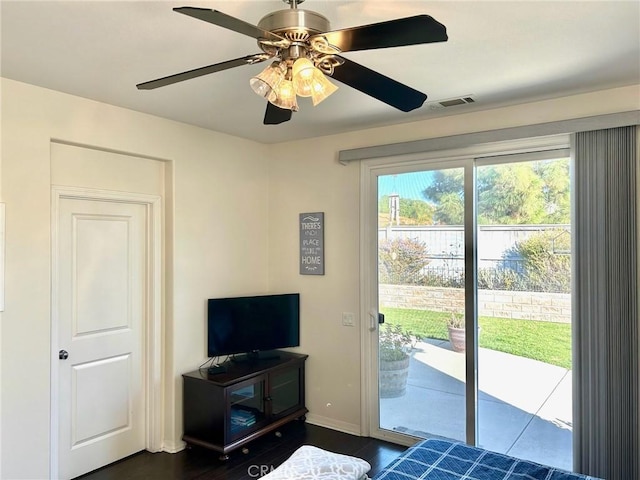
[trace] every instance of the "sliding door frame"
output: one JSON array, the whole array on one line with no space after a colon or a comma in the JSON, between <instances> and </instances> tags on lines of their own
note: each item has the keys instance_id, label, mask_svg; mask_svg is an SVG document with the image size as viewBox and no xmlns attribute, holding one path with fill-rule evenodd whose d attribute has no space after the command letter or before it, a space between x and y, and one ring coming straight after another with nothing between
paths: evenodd
<instances>
[{"instance_id":1,"label":"sliding door frame","mask_svg":"<svg viewBox=\"0 0 640 480\"><path fill-rule=\"evenodd\" d=\"M377 158L361 161L360 172L361 193L360 198L360 271L361 364L362 368L361 383L361 434L409 446L416 441L415 437L382 429L379 425L380 415L378 385L378 272L377 268L378 262L378 177L382 175L399 174L418 171L457 168L464 168L464 179L465 298L466 344L474 346L465 352L466 377L465 382L466 428L466 440L469 445L476 445L478 433L477 412L478 357L477 340L477 226L475 183L476 166L500 163L502 156L505 162L523 161L549 155L550 151L566 150L570 146L569 135L556 135L548 137L540 137L472 146L453 150Z\"/></svg>"},{"instance_id":2,"label":"sliding door frame","mask_svg":"<svg viewBox=\"0 0 640 480\"><path fill-rule=\"evenodd\" d=\"M476 170L475 159L471 159L465 167L464 174L464 226L465 254L464 258L465 272L465 345L472 347L465 349L466 376L465 381L466 429L466 443L470 445L476 445L478 429L477 407L478 397L478 314L477 265L477 198L475 188Z\"/></svg>"},{"instance_id":3,"label":"sliding door frame","mask_svg":"<svg viewBox=\"0 0 640 480\"><path fill-rule=\"evenodd\" d=\"M361 333L362 355L362 403L361 418L363 434L404 445L415 444L415 437L379 428L378 368L378 275L378 215L377 210L378 178L383 175L432 170L460 168L464 169L464 183L465 215L467 215L468 203L474 204L473 191L474 159L467 155L434 153L430 155L423 155L400 159L394 158L372 160L361 164L361 258L360 267L361 289L361 316L363 320ZM467 370L465 385L466 393L466 421L467 441L471 432L475 438L476 427L475 408L477 377L477 359L474 359L476 348L467 350L466 369L471 368L471 376ZM475 275L465 275L465 282L465 316L468 327L475 323L476 299L467 300L475 294L467 295L469 287L475 287ZM469 260L476 257L467 253L475 248L475 232L465 228L465 271L468 267ZM473 328L467 328L467 345L474 345L476 333Z\"/></svg>"}]
</instances>

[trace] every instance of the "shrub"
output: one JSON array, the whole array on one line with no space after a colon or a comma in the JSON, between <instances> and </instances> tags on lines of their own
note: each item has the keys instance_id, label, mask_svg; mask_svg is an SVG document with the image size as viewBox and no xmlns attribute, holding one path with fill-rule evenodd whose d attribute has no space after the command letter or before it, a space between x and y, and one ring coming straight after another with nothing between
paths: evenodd
<instances>
[{"instance_id":1,"label":"shrub","mask_svg":"<svg viewBox=\"0 0 640 480\"><path fill-rule=\"evenodd\" d=\"M532 290L547 292L569 292L571 280L571 256L567 254L570 250L570 234L563 230L552 230L538 233L516 244L515 249L523 259L524 269L524 274Z\"/></svg>"},{"instance_id":2,"label":"shrub","mask_svg":"<svg viewBox=\"0 0 640 480\"><path fill-rule=\"evenodd\" d=\"M402 325L394 324L384 324L379 333L379 354L380 360L391 361L395 361L402 360L408 357L415 345L418 339L412 332L403 329Z\"/></svg>"},{"instance_id":3,"label":"shrub","mask_svg":"<svg viewBox=\"0 0 640 480\"><path fill-rule=\"evenodd\" d=\"M464 269L459 268L457 269L441 269L434 269L436 270L428 269L426 270L419 283L415 284L434 287L459 288L464 288Z\"/></svg>"},{"instance_id":4,"label":"shrub","mask_svg":"<svg viewBox=\"0 0 640 480\"><path fill-rule=\"evenodd\" d=\"M503 258L495 268L479 268L477 281L478 289L570 293L571 278L570 235L567 230L557 229L538 232L526 239L517 243L503 254ZM434 287L464 288L465 276L464 268L447 265L435 268L429 267L428 249L424 243L416 239L408 238L397 238L382 241L379 246L379 283L402 285L422 285Z\"/></svg>"},{"instance_id":5,"label":"shrub","mask_svg":"<svg viewBox=\"0 0 640 480\"><path fill-rule=\"evenodd\" d=\"M427 248L425 244L417 239L407 238L395 238L381 241L379 247L378 253L379 257L379 280L381 283L396 284L416 284L420 283L423 268L429 263Z\"/></svg>"},{"instance_id":6,"label":"shrub","mask_svg":"<svg viewBox=\"0 0 640 480\"><path fill-rule=\"evenodd\" d=\"M522 291L530 290L530 287L527 281L527 277L521 273L511 269L501 268L482 268L478 270L478 288L481 289L493 290Z\"/></svg>"}]
</instances>

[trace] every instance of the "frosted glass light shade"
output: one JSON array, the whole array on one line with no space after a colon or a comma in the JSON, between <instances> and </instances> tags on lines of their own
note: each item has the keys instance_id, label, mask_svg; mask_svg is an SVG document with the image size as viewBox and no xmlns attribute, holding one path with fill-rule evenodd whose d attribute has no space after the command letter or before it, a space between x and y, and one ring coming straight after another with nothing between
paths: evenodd
<instances>
[{"instance_id":1,"label":"frosted glass light shade","mask_svg":"<svg viewBox=\"0 0 640 480\"><path fill-rule=\"evenodd\" d=\"M308 97L312 95L312 91L315 80L316 72L320 72L308 58L299 58L294 62L292 69L292 80L296 94L302 97Z\"/></svg>"},{"instance_id":2,"label":"frosted glass light shade","mask_svg":"<svg viewBox=\"0 0 640 480\"><path fill-rule=\"evenodd\" d=\"M258 75L250 79L250 85L254 92L267 100L285 77L285 71L278 62L274 62L266 68Z\"/></svg>"},{"instance_id":3,"label":"frosted glass light shade","mask_svg":"<svg viewBox=\"0 0 640 480\"><path fill-rule=\"evenodd\" d=\"M298 110L296 95L292 81L286 79L281 81L276 89L274 89L268 99L270 103L284 109L288 109L294 112Z\"/></svg>"},{"instance_id":4,"label":"frosted glass light shade","mask_svg":"<svg viewBox=\"0 0 640 480\"><path fill-rule=\"evenodd\" d=\"M314 77L313 87L311 93L312 101L314 106L315 106L324 100L339 88L332 83L331 83L323 73L319 70L317 70L317 74Z\"/></svg>"}]
</instances>

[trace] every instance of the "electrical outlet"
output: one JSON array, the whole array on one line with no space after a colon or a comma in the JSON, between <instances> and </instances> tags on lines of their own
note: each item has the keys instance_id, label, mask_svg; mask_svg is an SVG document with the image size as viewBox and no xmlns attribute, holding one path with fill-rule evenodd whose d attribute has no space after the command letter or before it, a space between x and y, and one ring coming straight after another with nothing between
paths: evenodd
<instances>
[{"instance_id":1,"label":"electrical outlet","mask_svg":"<svg viewBox=\"0 0 640 480\"><path fill-rule=\"evenodd\" d=\"M354 313L350 312L343 312L342 315L342 322L343 326L354 326L355 324L355 317Z\"/></svg>"}]
</instances>

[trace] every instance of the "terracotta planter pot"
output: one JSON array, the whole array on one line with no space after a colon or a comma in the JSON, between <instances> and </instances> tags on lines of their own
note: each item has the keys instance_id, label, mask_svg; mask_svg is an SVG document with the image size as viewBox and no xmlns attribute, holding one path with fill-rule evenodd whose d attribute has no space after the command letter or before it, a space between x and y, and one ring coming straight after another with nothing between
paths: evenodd
<instances>
[{"instance_id":1,"label":"terracotta planter pot","mask_svg":"<svg viewBox=\"0 0 640 480\"><path fill-rule=\"evenodd\" d=\"M460 353L465 351L465 337L466 333L464 328L456 328L449 326L448 331L449 340L454 351Z\"/></svg>"},{"instance_id":2,"label":"terracotta planter pot","mask_svg":"<svg viewBox=\"0 0 640 480\"><path fill-rule=\"evenodd\" d=\"M451 344L452 348L455 352L461 353L465 351L466 339L465 335L466 335L464 328L455 328L448 325L448 332L449 340ZM480 333L481 328L478 328L478 336Z\"/></svg>"},{"instance_id":3,"label":"terracotta planter pot","mask_svg":"<svg viewBox=\"0 0 640 480\"><path fill-rule=\"evenodd\" d=\"M410 359L408 355L405 359L394 361L389 361L381 360L379 370L379 392L380 398L393 398L402 396L406 393L406 389Z\"/></svg>"}]
</instances>

